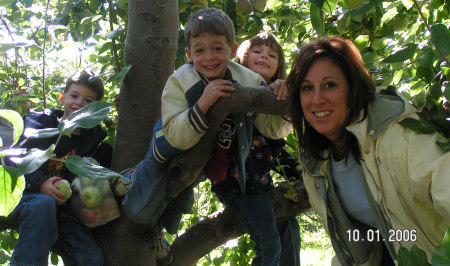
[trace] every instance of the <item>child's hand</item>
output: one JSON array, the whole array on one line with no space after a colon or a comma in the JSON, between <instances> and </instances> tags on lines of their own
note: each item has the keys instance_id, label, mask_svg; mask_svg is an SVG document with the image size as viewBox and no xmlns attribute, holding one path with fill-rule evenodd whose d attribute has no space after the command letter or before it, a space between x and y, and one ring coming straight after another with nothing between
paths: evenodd
<instances>
[{"instance_id":1,"label":"child's hand","mask_svg":"<svg viewBox=\"0 0 450 266\"><path fill-rule=\"evenodd\" d=\"M63 204L66 200L65 195L56 188L53 184L56 181L62 179L62 178L55 176L53 176L43 182L40 188L40 192L48 195L55 199L56 203L59 205Z\"/></svg>"},{"instance_id":2,"label":"child's hand","mask_svg":"<svg viewBox=\"0 0 450 266\"><path fill-rule=\"evenodd\" d=\"M206 86L202 95L197 103L201 111L205 114L208 110L220 97L227 98L232 95L226 92L232 92L236 89L230 86L232 82L226 80L218 79L212 81Z\"/></svg>"},{"instance_id":3,"label":"child's hand","mask_svg":"<svg viewBox=\"0 0 450 266\"><path fill-rule=\"evenodd\" d=\"M285 100L289 95L288 89L286 85L285 80L277 79L277 80L269 85L269 89L270 88L274 90L274 94L277 95L277 100Z\"/></svg>"}]
</instances>

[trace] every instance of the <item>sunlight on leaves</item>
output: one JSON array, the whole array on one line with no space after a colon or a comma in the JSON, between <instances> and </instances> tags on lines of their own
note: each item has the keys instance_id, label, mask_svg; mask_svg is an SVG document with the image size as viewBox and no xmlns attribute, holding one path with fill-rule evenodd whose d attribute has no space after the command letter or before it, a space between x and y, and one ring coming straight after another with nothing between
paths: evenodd
<instances>
[{"instance_id":1,"label":"sunlight on leaves","mask_svg":"<svg viewBox=\"0 0 450 266\"><path fill-rule=\"evenodd\" d=\"M39 168L42 164L50 158L53 151L55 147L54 143L46 150L41 150L34 148L35 149L30 149L25 157L12 157L11 160L12 161L17 164L19 172L18 171L18 176L33 172Z\"/></svg>"},{"instance_id":2,"label":"sunlight on leaves","mask_svg":"<svg viewBox=\"0 0 450 266\"><path fill-rule=\"evenodd\" d=\"M0 168L0 216L6 216L13 210L20 200L23 191L25 186L25 181L23 176L17 176L17 168L1 165Z\"/></svg>"},{"instance_id":3,"label":"sunlight on leaves","mask_svg":"<svg viewBox=\"0 0 450 266\"><path fill-rule=\"evenodd\" d=\"M11 110L0 109L0 116L9 121L14 129L14 141L13 145L16 144L20 137L23 131L24 127L23 120L19 113L15 111Z\"/></svg>"}]
</instances>

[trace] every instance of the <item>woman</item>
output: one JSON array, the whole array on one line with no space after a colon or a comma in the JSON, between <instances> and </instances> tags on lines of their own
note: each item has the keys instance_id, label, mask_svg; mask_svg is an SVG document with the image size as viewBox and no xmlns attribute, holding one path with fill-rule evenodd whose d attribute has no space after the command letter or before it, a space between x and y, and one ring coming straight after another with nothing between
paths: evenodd
<instances>
[{"instance_id":1,"label":"woman","mask_svg":"<svg viewBox=\"0 0 450 266\"><path fill-rule=\"evenodd\" d=\"M400 245L410 249L414 243L427 253L429 261L436 247L442 243L442 239L450 221L450 153L445 153L436 145L436 141L446 141L440 134L419 134L401 126L398 122L408 117L418 119L415 108L398 96L377 94L369 73L364 67L360 53L351 41L337 37L325 37L303 47L294 62L287 80L288 86L293 92L291 113L294 127L299 139L304 182L309 195L312 208L324 219L324 226L330 236L337 259L342 264L390 265L395 262Z\"/></svg>"}]
</instances>

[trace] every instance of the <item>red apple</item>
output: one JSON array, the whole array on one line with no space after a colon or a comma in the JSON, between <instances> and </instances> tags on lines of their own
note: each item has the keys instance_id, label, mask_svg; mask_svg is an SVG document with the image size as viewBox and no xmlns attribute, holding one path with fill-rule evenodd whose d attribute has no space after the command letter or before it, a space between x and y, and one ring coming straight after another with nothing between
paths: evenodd
<instances>
[{"instance_id":1,"label":"red apple","mask_svg":"<svg viewBox=\"0 0 450 266\"><path fill-rule=\"evenodd\" d=\"M109 197L104 199L101 205L101 210L103 215L103 219L108 220L118 217L119 212L118 207L116 201L113 197Z\"/></svg>"},{"instance_id":2,"label":"red apple","mask_svg":"<svg viewBox=\"0 0 450 266\"><path fill-rule=\"evenodd\" d=\"M86 225L91 226L99 225L98 224L102 216L100 210L96 209L91 209L83 208L82 211L83 221Z\"/></svg>"}]
</instances>

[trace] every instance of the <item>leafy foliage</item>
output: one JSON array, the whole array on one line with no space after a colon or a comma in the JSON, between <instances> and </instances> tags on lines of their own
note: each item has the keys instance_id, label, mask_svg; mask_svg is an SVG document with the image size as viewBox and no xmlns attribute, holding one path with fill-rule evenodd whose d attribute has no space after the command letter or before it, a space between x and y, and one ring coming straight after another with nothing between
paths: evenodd
<instances>
[{"instance_id":1,"label":"leafy foliage","mask_svg":"<svg viewBox=\"0 0 450 266\"><path fill-rule=\"evenodd\" d=\"M19 148L13 148L0 150L0 158L2 163L0 166L0 201L2 202L0 206L0 216L7 216L14 208L20 200L25 184L23 176L36 170L47 160L56 160L53 152L62 134L70 135L76 128L92 128L99 124L107 115L111 105L104 102L94 102L73 113L65 120L61 121L57 130L41 129L28 132L28 137L47 137L59 134L60 136L55 144L51 145L47 150L41 150L34 148L27 151L20 147L23 143L19 143ZM68 157L65 161L66 167L75 174L85 176L94 179L107 179L122 176L117 173L88 161L78 156L74 155ZM0 116L5 118L9 118L13 125L19 125L18 129L14 128L14 135L21 136L23 129L23 123L14 120L22 120L19 114L11 115L13 111L5 112L1 109ZM15 166L8 166L5 162L4 157L10 156L10 160L15 163ZM16 137L14 143L18 141Z\"/></svg>"}]
</instances>

